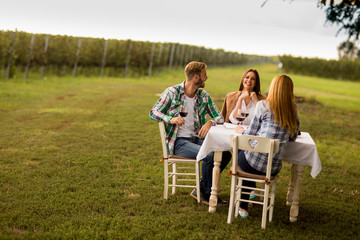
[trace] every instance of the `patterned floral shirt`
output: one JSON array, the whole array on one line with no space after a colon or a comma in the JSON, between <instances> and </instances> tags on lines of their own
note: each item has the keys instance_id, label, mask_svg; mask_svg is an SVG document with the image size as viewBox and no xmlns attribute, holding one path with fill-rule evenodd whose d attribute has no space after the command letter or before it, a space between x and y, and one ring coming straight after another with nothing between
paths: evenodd
<instances>
[{"instance_id":1,"label":"patterned floral shirt","mask_svg":"<svg viewBox=\"0 0 360 240\"><path fill-rule=\"evenodd\" d=\"M285 150L286 145L288 141L296 141L297 133L290 138L290 133L287 129L281 128L278 124L274 122L274 116L271 111L267 101L258 101L256 106L253 120L252 120L248 129L243 131L242 134L260 136L272 139L277 139L280 141L279 150L273 157L272 170L272 174L277 174L280 170L282 166L282 162L281 160ZM250 166L259 171L266 173L267 161L268 154L264 153L253 152L245 151L245 156ZM299 120L298 122L298 129L299 127Z\"/></svg>"},{"instance_id":2,"label":"patterned floral shirt","mask_svg":"<svg viewBox=\"0 0 360 240\"><path fill-rule=\"evenodd\" d=\"M184 86L185 80L183 83L168 88L162 93L160 98L150 111L149 115L150 119L157 121L161 121L165 122L167 135L168 149L170 154L173 154L175 142L176 140L178 127L170 123L171 118L178 117L180 112L181 106L186 104L185 99ZM197 135L202 126L206 123L207 120L206 115L208 114L212 119L213 124L220 123L224 123L223 117L208 93L202 89L197 89L195 93L194 118L195 120L194 124L195 130L195 134Z\"/></svg>"}]
</instances>

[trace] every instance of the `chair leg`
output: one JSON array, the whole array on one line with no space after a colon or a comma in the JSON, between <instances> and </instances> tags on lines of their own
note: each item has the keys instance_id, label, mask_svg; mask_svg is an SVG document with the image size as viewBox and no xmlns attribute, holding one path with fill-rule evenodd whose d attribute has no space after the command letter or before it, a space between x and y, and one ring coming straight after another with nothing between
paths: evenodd
<instances>
[{"instance_id":1,"label":"chair leg","mask_svg":"<svg viewBox=\"0 0 360 240\"><path fill-rule=\"evenodd\" d=\"M236 196L236 176L234 175L232 175L231 186L230 198L229 207L227 223L230 224L232 223L234 212L234 205Z\"/></svg>"},{"instance_id":2,"label":"chair leg","mask_svg":"<svg viewBox=\"0 0 360 240\"><path fill-rule=\"evenodd\" d=\"M237 185L236 195L235 204L236 202L235 213L235 217L237 217L239 213L240 203L241 195L243 180L240 178L238 178L236 177L237 182L236 187Z\"/></svg>"},{"instance_id":3,"label":"chair leg","mask_svg":"<svg viewBox=\"0 0 360 240\"><path fill-rule=\"evenodd\" d=\"M164 199L168 199L168 189L169 179L168 164L168 160L166 159L165 158L163 163L164 165Z\"/></svg>"},{"instance_id":4,"label":"chair leg","mask_svg":"<svg viewBox=\"0 0 360 240\"><path fill-rule=\"evenodd\" d=\"M197 201L199 204L201 200L200 195L201 197L200 193L201 195L200 190L200 164L197 160L195 164L196 166L196 185L197 197Z\"/></svg>"},{"instance_id":5,"label":"chair leg","mask_svg":"<svg viewBox=\"0 0 360 240\"><path fill-rule=\"evenodd\" d=\"M177 174L176 176L177 170L177 163L174 162L172 166L172 170L173 174L172 179L173 177L172 182L172 194L175 194L176 192L176 186L174 185L177 185Z\"/></svg>"},{"instance_id":6,"label":"chair leg","mask_svg":"<svg viewBox=\"0 0 360 240\"><path fill-rule=\"evenodd\" d=\"M265 183L261 183L261 188L264 189L265 189ZM260 199L260 201L263 201L264 197L265 196L261 196Z\"/></svg>"},{"instance_id":7,"label":"chair leg","mask_svg":"<svg viewBox=\"0 0 360 240\"><path fill-rule=\"evenodd\" d=\"M276 183L276 182L275 180L272 184L271 195L270 193L271 198L270 202L269 217L269 222L273 221L272 220L274 207L275 199Z\"/></svg>"},{"instance_id":8,"label":"chair leg","mask_svg":"<svg viewBox=\"0 0 360 240\"><path fill-rule=\"evenodd\" d=\"M265 186L265 190L264 195L263 205L262 220L261 226L264 230L266 228L267 214L268 208L269 192L269 185L266 184Z\"/></svg>"}]
</instances>

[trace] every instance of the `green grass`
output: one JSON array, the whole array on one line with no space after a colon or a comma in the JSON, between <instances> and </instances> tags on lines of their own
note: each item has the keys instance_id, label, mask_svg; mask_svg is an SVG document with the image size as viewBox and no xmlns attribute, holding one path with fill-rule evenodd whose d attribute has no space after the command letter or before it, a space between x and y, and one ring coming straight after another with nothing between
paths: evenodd
<instances>
[{"instance_id":1,"label":"green grass","mask_svg":"<svg viewBox=\"0 0 360 240\"><path fill-rule=\"evenodd\" d=\"M185 78L180 70L174 74L151 78L131 79L101 78L53 78L46 80L28 80L25 85L21 79L0 83L0 239L268 239L354 239L358 236L360 208L360 148L360 84L349 82L290 75L294 81L296 94L308 97L308 101L298 104L302 131L310 132L317 146L323 169L316 179L310 177L310 167L305 168L300 198L300 213L297 223L289 223L289 208L284 205L290 173L290 165L285 162L278 184L273 222L267 224L266 230L260 229L261 213L260 207L252 207L249 220L235 219L231 226L226 223L228 207L219 207L215 214L208 213L208 207L190 198L188 189L181 189L167 201L163 199L163 166L159 161L161 157L161 149L157 123L148 119L148 112L158 98L156 94L160 93L168 86L179 83ZM220 109L225 94L238 88L240 78L246 66L218 69L208 69L208 79L205 89L209 91ZM267 91L270 81L277 74L276 65L257 66L261 76L262 93ZM223 172L221 197L225 199L229 197L230 177Z\"/></svg>"}]
</instances>

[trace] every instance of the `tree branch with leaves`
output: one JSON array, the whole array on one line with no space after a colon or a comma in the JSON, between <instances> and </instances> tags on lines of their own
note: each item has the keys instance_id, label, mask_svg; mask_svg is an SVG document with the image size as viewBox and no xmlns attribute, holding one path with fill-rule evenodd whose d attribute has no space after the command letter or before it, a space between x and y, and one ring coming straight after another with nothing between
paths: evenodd
<instances>
[{"instance_id":1,"label":"tree branch with leaves","mask_svg":"<svg viewBox=\"0 0 360 240\"><path fill-rule=\"evenodd\" d=\"M341 32L341 31L345 31L348 36L348 41L353 40L358 40L360 31L360 0L343 0L339 3L335 4L335 0L319 0L320 7L327 6L326 13L327 22L334 23L341 26L340 27L337 34Z\"/></svg>"}]
</instances>

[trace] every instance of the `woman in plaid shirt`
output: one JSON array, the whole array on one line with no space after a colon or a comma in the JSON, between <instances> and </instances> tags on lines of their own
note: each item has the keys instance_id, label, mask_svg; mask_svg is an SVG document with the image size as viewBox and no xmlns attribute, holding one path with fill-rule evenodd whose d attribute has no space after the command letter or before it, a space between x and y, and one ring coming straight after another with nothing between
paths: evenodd
<instances>
[{"instance_id":1,"label":"woman in plaid shirt","mask_svg":"<svg viewBox=\"0 0 360 240\"><path fill-rule=\"evenodd\" d=\"M299 123L293 90L293 83L290 77L286 75L277 75L272 81L269 91L268 97L264 100L257 103L255 110L254 117L250 124L249 129L245 130L240 126L237 127L236 131L243 134L250 135L260 136L272 139L277 139L280 141L279 152L273 156L272 171L272 175L278 174L282 166L281 160L287 143L290 140L295 140L299 129ZM267 158L267 154L254 152L240 151L238 155L238 164L243 171L254 174L266 175ZM246 218L248 215L248 202L241 202L239 213L242 218ZM255 182L248 181L244 181L244 185L251 187L255 187ZM241 199L249 199L249 194L242 194Z\"/></svg>"}]
</instances>

